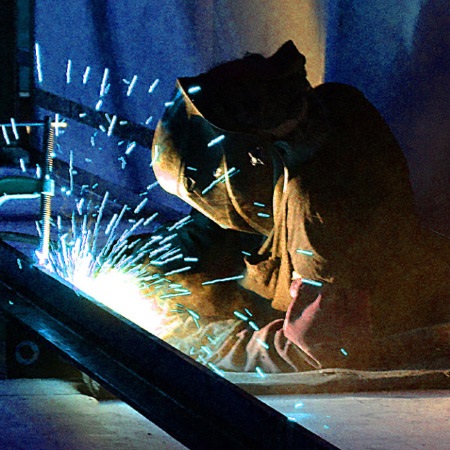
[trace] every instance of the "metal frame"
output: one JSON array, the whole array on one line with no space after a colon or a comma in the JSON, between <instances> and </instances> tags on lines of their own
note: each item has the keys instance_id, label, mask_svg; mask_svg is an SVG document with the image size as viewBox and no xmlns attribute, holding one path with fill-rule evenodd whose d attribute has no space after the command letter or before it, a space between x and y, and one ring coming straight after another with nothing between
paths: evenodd
<instances>
[{"instance_id":1,"label":"metal frame","mask_svg":"<svg viewBox=\"0 0 450 450\"><path fill-rule=\"evenodd\" d=\"M19 321L39 334L79 368L186 446L193 449L301 449L336 449L333 445L268 406L243 390L97 302L82 295L71 286L50 276L35 266L29 258L4 242L0 241L0 310Z\"/></svg>"}]
</instances>

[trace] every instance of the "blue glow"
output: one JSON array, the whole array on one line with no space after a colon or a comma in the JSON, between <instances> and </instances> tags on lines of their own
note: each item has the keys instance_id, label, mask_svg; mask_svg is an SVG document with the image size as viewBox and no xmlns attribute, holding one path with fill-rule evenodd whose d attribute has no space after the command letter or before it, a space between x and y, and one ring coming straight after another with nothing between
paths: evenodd
<instances>
[{"instance_id":1,"label":"blue glow","mask_svg":"<svg viewBox=\"0 0 450 450\"><path fill-rule=\"evenodd\" d=\"M323 286L323 283L318 281L313 280L304 278L301 278L302 283L307 284L314 286L320 287Z\"/></svg>"},{"instance_id":2,"label":"blue glow","mask_svg":"<svg viewBox=\"0 0 450 450\"><path fill-rule=\"evenodd\" d=\"M13 133L16 140L19 140L19 136L14 118L11 118L10 120Z\"/></svg>"},{"instance_id":3,"label":"blue glow","mask_svg":"<svg viewBox=\"0 0 450 450\"><path fill-rule=\"evenodd\" d=\"M97 103L95 107L95 110L98 111L100 110L103 103L104 102L100 99Z\"/></svg>"},{"instance_id":4,"label":"blue glow","mask_svg":"<svg viewBox=\"0 0 450 450\"><path fill-rule=\"evenodd\" d=\"M109 74L109 69L105 67L104 71L100 89L99 96L102 97L105 95L105 91Z\"/></svg>"},{"instance_id":5,"label":"blue glow","mask_svg":"<svg viewBox=\"0 0 450 450\"><path fill-rule=\"evenodd\" d=\"M312 251L308 250L297 249L296 252L300 254L303 254L308 256L312 256L315 254Z\"/></svg>"},{"instance_id":6,"label":"blue glow","mask_svg":"<svg viewBox=\"0 0 450 450\"><path fill-rule=\"evenodd\" d=\"M159 83L161 81L158 79L156 79L150 86L148 90L148 93L152 93L155 89Z\"/></svg>"},{"instance_id":7,"label":"blue glow","mask_svg":"<svg viewBox=\"0 0 450 450\"><path fill-rule=\"evenodd\" d=\"M200 86L193 86L189 88L188 91L189 94L193 94L198 92L202 89L201 88Z\"/></svg>"},{"instance_id":8,"label":"blue glow","mask_svg":"<svg viewBox=\"0 0 450 450\"><path fill-rule=\"evenodd\" d=\"M173 270L164 274L164 276L169 276L178 273L180 273L188 271L191 269L191 266L185 266L185 267L178 269Z\"/></svg>"},{"instance_id":9,"label":"blue glow","mask_svg":"<svg viewBox=\"0 0 450 450\"><path fill-rule=\"evenodd\" d=\"M41 83L42 83L43 79L42 68L41 64L40 45L37 43L35 43L35 57L36 67L38 82Z\"/></svg>"},{"instance_id":10,"label":"blue glow","mask_svg":"<svg viewBox=\"0 0 450 450\"><path fill-rule=\"evenodd\" d=\"M134 88L138 78L137 75L134 75L131 82L130 83L129 87L128 87L126 95L129 96L130 96Z\"/></svg>"},{"instance_id":11,"label":"blue glow","mask_svg":"<svg viewBox=\"0 0 450 450\"><path fill-rule=\"evenodd\" d=\"M258 202L257 202L252 203L256 206L261 207L266 207L266 205L262 203Z\"/></svg>"},{"instance_id":12,"label":"blue glow","mask_svg":"<svg viewBox=\"0 0 450 450\"><path fill-rule=\"evenodd\" d=\"M224 282L238 280L244 278L244 275L238 275L236 276L218 279L210 280L202 283L202 285L206 285L213 284L221 282Z\"/></svg>"},{"instance_id":13,"label":"blue glow","mask_svg":"<svg viewBox=\"0 0 450 450\"><path fill-rule=\"evenodd\" d=\"M348 352L343 348L340 349L341 353L345 356L348 356Z\"/></svg>"},{"instance_id":14,"label":"blue glow","mask_svg":"<svg viewBox=\"0 0 450 450\"><path fill-rule=\"evenodd\" d=\"M66 82L68 85L71 81L71 77L72 61L71 59L70 59L69 58L67 62L66 75Z\"/></svg>"},{"instance_id":15,"label":"blue glow","mask_svg":"<svg viewBox=\"0 0 450 450\"><path fill-rule=\"evenodd\" d=\"M258 366L256 366L255 369L256 373L262 378L266 377L266 375L264 371Z\"/></svg>"},{"instance_id":16,"label":"blue glow","mask_svg":"<svg viewBox=\"0 0 450 450\"><path fill-rule=\"evenodd\" d=\"M87 84L87 83L91 69L91 67L89 66L87 66L83 75L83 83L84 85Z\"/></svg>"},{"instance_id":17,"label":"blue glow","mask_svg":"<svg viewBox=\"0 0 450 450\"><path fill-rule=\"evenodd\" d=\"M134 142L130 142L127 146L125 153L125 155L129 155L134 150L136 146L136 142L132 141Z\"/></svg>"},{"instance_id":18,"label":"blue glow","mask_svg":"<svg viewBox=\"0 0 450 450\"><path fill-rule=\"evenodd\" d=\"M256 339L256 340L261 346L267 350L269 350L270 346L265 342L259 338Z\"/></svg>"},{"instance_id":19,"label":"blue glow","mask_svg":"<svg viewBox=\"0 0 450 450\"><path fill-rule=\"evenodd\" d=\"M219 136L213 139L207 144L208 148L209 148L219 143L223 140L225 139L225 135L219 135Z\"/></svg>"},{"instance_id":20,"label":"blue glow","mask_svg":"<svg viewBox=\"0 0 450 450\"><path fill-rule=\"evenodd\" d=\"M115 114L112 118L108 128L107 135L109 138L113 133L113 132L115 125L117 121L117 117Z\"/></svg>"},{"instance_id":21,"label":"blue glow","mask_svg":"<svg viewBox=\"0 0 450 450\"><path fill-rule=\"evenodd\" d=\"M264 213L259 212L259 213L256 214L260 217L266 218L270 218L271 217L270 214Z\"/></svg>"},{"instance_id":22,"label":"blue glow","mask_svg":"<svg viewBox=\"0 0 450 450\"><path fill-rule=\"evenodd\" d=\"M223 371L219 369L216 365L210 362L208 362L207 365L217 374L221 376L223 376L225 375Z\"/></svg>"},{"instance_id":23,"label":"blue glow","mask_svg":"<svg viewBox=\"0 0 450 450\"><path fill-rule=\"evenodd\" d=\"M234 311L234 315L240 319L244 321L247 321L248 319L248 317L243 314L242 313L238 311Z\"/></svg>"},{"instance_id":24,"label":"blue glow","mask_svg":"<svg viewBox=\"0 0 450 450\"><path fill-rule=\"evenodd\" d=\"M249 321L249 323L250 327L254 329L255 331L259 331L260 329L258 325L253 321Z\"/></svg>"},{"instance_id":25,"label":"blue glow","mask_svg":"<svg viewBox=\"0 0 450 450\"><path fill-rule=\"evenodd\" d=\"M6 127L3 124L2 126L2 131L4 139L6 143L6 145L10 145L10 141L7 131Z\"/></svg>"}]
</instances>

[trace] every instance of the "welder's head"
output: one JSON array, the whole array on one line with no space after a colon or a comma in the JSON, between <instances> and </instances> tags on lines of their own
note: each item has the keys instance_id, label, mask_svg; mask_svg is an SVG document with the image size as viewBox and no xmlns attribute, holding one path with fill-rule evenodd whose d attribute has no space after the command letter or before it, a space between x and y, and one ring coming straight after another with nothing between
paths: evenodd
<instances>
[{"instance_id":1,"label":"welder's head","mask_svg":"<svg viewBox=\"0 0 450 450\"><path fill-rule=\"evenodd\" d=\"M179 197L223 227L254 233L268 234L273 226L273 201L275 184L282 184L285 176L284 164L276 148L276 141L280 138L270 131L291 118L298 117L302 110L305 93L311 89L304 70L305 59L290 41L270 58L254 55L222 65L198 77L178 79L173 99L166 104L166 110L155 131L152 156L154 172L161 186L169 192Z\"/></svg>"}]
</instances>

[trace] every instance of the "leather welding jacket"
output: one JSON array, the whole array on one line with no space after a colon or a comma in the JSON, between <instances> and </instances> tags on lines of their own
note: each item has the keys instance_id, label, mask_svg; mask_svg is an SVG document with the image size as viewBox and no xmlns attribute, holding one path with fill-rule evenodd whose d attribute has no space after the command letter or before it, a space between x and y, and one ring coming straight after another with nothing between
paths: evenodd
<instances>
[{"instance_id":1,"label":"leather welding jacket","mask_svg":"<svg viewBox=\"0 0 450 450\"><path fill-rule=\"evenodd\" d=\"M318 138L313 151L305 157L301 138L297 139L295 128L280 131L274 151L284 162L285 171L272 169L277 174L273 194L271 227L255 229L249 221L239 219L246 227L240 231L258 233L267 236L264 250L247 257L242 286L269 300L273 309L285 312L284 317L269 321L260 318L259 330L243 324L241 331L226 341L218 351L215 363L226 371L251 371L258 367L267 372L301 371L326 367L348 367L357 368L380 367L389 368L402 361L404 355L386 352L378 346L391 336L449 321L449 241L422 229L416 216L406 161L395 139L379 113L357 89L342 84L326 83L313 90L314 97L326 111L327 131ZM162 187L188 201L195 209L199 205L190 195L178 192L179 178L174 182L164 178L174 160L167 151L168 158L156 164L155 172ZM224 202L220 201L198 209L219 224L229 229L234 213L221 211ZM156 145L164 146L164 139L156 136ZM276 248L268 241L273 238L276 231ZM221 243L211 241L210 250ZM271 178L261 182L271 185ZM269 259L276 259L274 268ZM239 196L235 195L234 201L239 202ZM250 198L253 203L260 198Z\"/></svg>"}]
</instances>

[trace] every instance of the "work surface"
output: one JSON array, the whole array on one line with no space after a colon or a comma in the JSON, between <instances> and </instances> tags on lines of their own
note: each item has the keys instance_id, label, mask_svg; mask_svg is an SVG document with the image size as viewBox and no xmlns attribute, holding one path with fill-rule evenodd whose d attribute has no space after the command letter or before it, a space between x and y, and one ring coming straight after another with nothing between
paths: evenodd
<instances>
[{"instance_id":1,"label":"work surface","mask_svg":"<svg viewBox=\"0 0 450 450\"><path fill-rule=\"evenodd\" d=\"M76 383L52 379L17 379L0 381L0 449L5 450L58 450L158 449L181 449L185 448L126 404L118 400L99 401L79 392ZM262 400L342 449L412 450L416 449L445 450L450 442L450 390L428 390L360 393L356 394L277 395L259 396Z\"/></svg>"}]
</instances>

